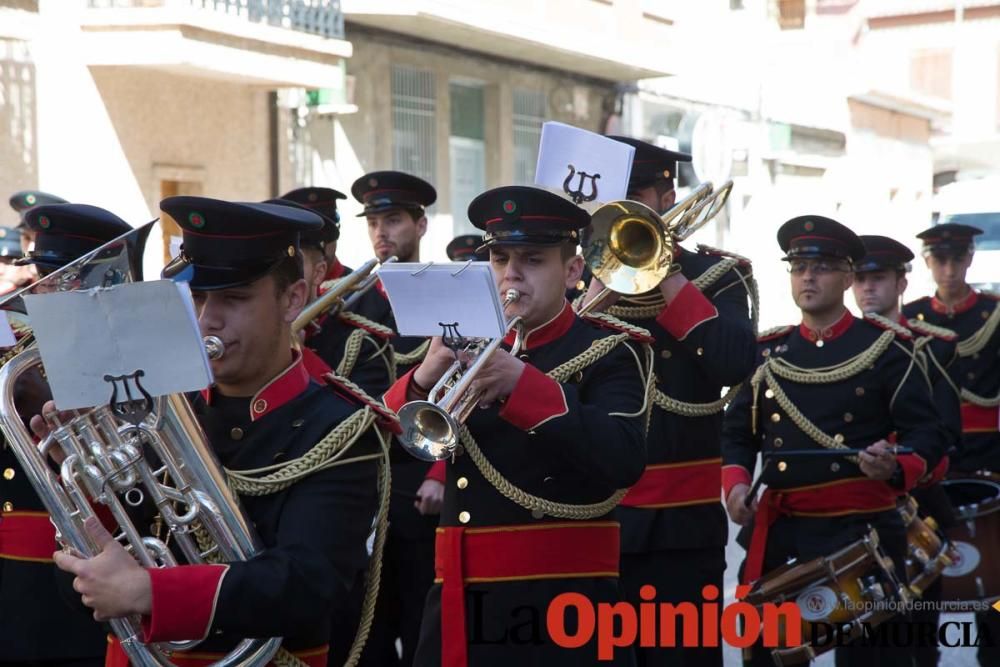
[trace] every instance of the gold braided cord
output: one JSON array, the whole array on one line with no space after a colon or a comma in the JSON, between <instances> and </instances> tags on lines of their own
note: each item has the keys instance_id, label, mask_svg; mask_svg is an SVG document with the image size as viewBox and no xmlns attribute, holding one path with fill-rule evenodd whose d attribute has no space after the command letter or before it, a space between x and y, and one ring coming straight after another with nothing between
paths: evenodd
<instances>
[{"instance_id":1,"label":"gold braided cord","mask_svg":"<svg viewBox=\"0 0 1000 667\"><path fill-rule=\"evenodd\" d=\"M378 430L378 436L382 452L379 468L379 504L374 523L375 535L371 557L369 561L366 587L359 624L344 667L354 667L358 664L362 652L369 636L374 617L376 599L381 578L384 549L388 526L388 511L391 481L391 467L389 463L388 439ZM282 647L271 660L277 667L307 667L306 663Z\"/></svg>"},{"instance_id":2,"label":"gold braided cord","mask_svg":"<svg viewBox=\"0 0 1000 667\"><path fill-rule=\"evenodd\" d=\"M232 488L241 495L254 496L268 495L285 489L301 479L322 470L335 466L380 458L380 454L364 455L343 460L344 455L366 430L375 423L377 416L371 407L365 407L346 418L307 452L300 457L289 461L260 468L236 471L227 469L227 477Z\"/></svg>"},{"instance_id":3,"label":"gold braided cord","mask_svg":"<svg viewBox=\"0 0 1000 667\"><path fill-rule=\"evenodd\" d=\"M708 403L694 403L682 401L669 396L660 389L655 389L653 395L653 404L665 411L685 417L700 417L709 416L721 412L737 393L741 385L735 385L729 389L723 397ZM639 297L650 301L647 305L616 305L609 308L607 312L613 316L634 319L646 319L657 316L662 310L665 303L661 294L657 293ZM727 253L727 257L690 282L702 291L706 290L728 272L735 269L744 261L748 261L738 255ZM759 291L753 275L746 276L736 269L736 274L750 297L751 321L753 333L757 334L759 315ZM705 246L698 248L718 253L724 252ZM636 298L629 298L630 302L635 303Z\"/></svg>"},{"instance_id":4,"label":"gold braided cord","mask_svg":"<svg viewBox=\"0 0 1000 667\"><path fill-rule=\"evenodd\" d=\"M1000 304L998 304L984 324L973 334L967 338L959 342L957 346L960 357L969 357L981 351L992 338L1000 325Z\"/></svg>"},{"instance_id":5,"label":"gold braided cord","mask_svg":"<svg viewBox=\"0 0 1000 667\"><path fill-rule=\"evenodd\" d=\"M393 336L395 333L392 328L388 327L356 313L349 311L345 311L338 314L338 317L342 320L357 327L379 334L387 338Z\"/></svg>"},{"instance_id":6,"label":"gold braided cord","mask_svg":"<svg viewBox=\"0 0 1000 667\"><path fill-rule=\"evenodd\" d=\"M430 339L426 340L411 352L407 353L394 352L394 360L396 367L413 365L423 360L430 346Z\"/></svg>"},{"instance_id":7,"label":"gold braided cord","mask_svg":"<svg viewBox=\"0 0 1000 667\"><path fill-rule=\"evenodd\" d=\"M235 471L226 468L227 479L234 491L242 495L257 496L267 495L281 491L299 480L316 472L337 466L380 458L381 454L377 453L347 458L343 457L367 429L391 413L377 413L369 404L365 407L351 414L302 456L292 460L259 468ZM336 381L361 398L366 404L376 402L357 385L344 377L337 377Z\"/></svg>"},{"instance_id":8,"label":"gold braided cord","mask_svg":"<svg viewBox=\"0 0 1000 667\"><path fill-rule=\"evenodd\" d=\"M468 428L463 423L460 427L461 443L474 464L487 481L505 497L523 508L533 511L539 511L553 517L580 520L595 518L606 514L616 507L627 492L627 489L620 489L602 502L587 504L572 504L553 501L530 494L516 486L494 467L482 452ZM623 333L606 337L593 342L586 351L548 372L547 376L561 383L609 354L617 345L630 339L630 335ZM649 383L648 377L645 383L648 389Z\"/></svg>"},{"instance_id":9,"label":"gold braided cord","mask_svg":"<svg viewBox=\"0 0 1000 667\"><path fill-rule=\"evenodd\" d=\"M963 388L961 391L961 399L966 402L970 403L979 407L990 408L1000 406L1000 393L991 398L983 397L967 389Z\"/></svg>"},{"instance_id":10,"label":"gold braided cord","mask_svg":"<svg viewBox=\"0 0 1000 667\"><path fill-rule=\"evenodd\" d=\"M359 328L352 331L349 335L344 344L344 352L335 370L336 374L342 377L350 377L361 351L362 346L365 338L365 331Z\"/></svg>"},{"instance_id":11,"label":"gold braided cord","mask_svg":"<svg viewBox=\"0 0 1000 667\"><path fill-rule=\"evenodd\" d=\"M590 312L583 316L583 320L590 320L608 325L613 328L618 329L642 338L651 338L652 334L649 330L618 318L608 313L602 312Z\"/></svg>"},{"instance_id":12,"label":"gold braided cord","mask_svg":"<svg viewBox=\"0 0 1000 667\"><path fill-rule=\"evenodd\" d=\"M769 389L773 392L775 400L799 429L812 439L823 447L829 449L848 449L846 445L838 441L818 428L814 423L798 410L785 393L771 371L770 362L761 365L754 377L754 387L755 399L759 384L758 375L762 375ZM858 456L845 457L853 463L858 463Z\"/></svg>"},{"instance_id":13,"label":"gold braided cord","mask_svg":"<svg viewBox=\"0 0 1000 667\"><path fill-rule=\"evenodd\" d=\"M767 361L759 367L755 377L764 369L768 372L790 381L802 384L824 384L840 382L848 379L872 366L875 362L889 347L893 342L896 336L895 331L887 330L882 333L872 346L855 356L833 366L816 368L807 368L799 367L782 358L773 356L768 357Z\"/></svg>"},{"instance_id":14,"label":"gold braided cord","mask_svg":"<svg viewBox=\"0 0 1000 667\"><path fill-rule=\"evenodd\" d=\"M912 330L918 333L932 338L953 339L957 339L958 335L955 331L944 327L931 324L923 320L914 318L907 320L907 327Z\"/></svg>"},{"instance_id":15,"label":"gold braided cord","mask_svg":"<svg viewBox=\"0 0 1000 667\"><path fill-rule=\"evenodd\" d=\"M355 667L358 663L369 635L374 618L377 595L380 584L385 543L387 538L388 520L391 486L391 466L389 460L389 438L380 430L376 430L382 452L382 457L379 463L379 505L375 520L375 535L371 557L369 562L367 582L359 625L344 667Z\"/></svg>"},{"instance_id":16,"label":"gold braided cord","mask_svg":"<svg viewBox=\"0 0 1000 667\"><path fill-rule=\"evenodd\" d=\"M875 323L882 328L892 330L902 337L906 339L912 338L912 331L898 322L873 312L864 313L864 319Z\"/></svg>"},{"instance_id":17,"label":"gold braided cord","mask_svg":"<svg viewBox=\"0 0 1000 667\"><path fill-rule=\"evenodd\" d=\"M739 384L729 388L725 395L715 401L707 403L691 403L678 400L671 397L659 389L654 390L653 404L665 411L685 417L707 417L721 412L735 396L743 384Z\"/></svg>"},{"instance_id":18,"label":"gold braided cord","mask_svg":"<svg viewBox=\"0 0 1000 667\"><path fill-rule=\"evenodd\" d=\"M948 373L946 368L936 356L933 352L930 343L937 337L934 335L927 335L917 339L914 343L914 350L923 354L925 360L929 360L937 369L941 377L952 389L956 396L960 396L961 392L959 388ZM930 366L925 361L925 366L924 373L929 376Z\"/></svg>"}]
</instances>

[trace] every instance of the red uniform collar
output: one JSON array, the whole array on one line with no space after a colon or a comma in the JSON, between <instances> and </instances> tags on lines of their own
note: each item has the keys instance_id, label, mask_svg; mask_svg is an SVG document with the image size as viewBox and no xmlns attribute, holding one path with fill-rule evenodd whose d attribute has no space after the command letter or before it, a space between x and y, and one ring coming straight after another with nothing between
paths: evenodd
<instances>
[{"instance_id":1,"label":"red uniform collar","mask_svg":"<svg viewBox=\"0 0 1000 667\"><path fill-rule=\"evenodd\" d=\"M970 288L969 294L959 302L950 307L946 304L938 299L936 295L931 299L931 306L934 311L941 314L952 315L960 314L973 308L978 301L979 295L977 291Z\"/></svg>"},{"instance_id":2,"label":"red uniform collar","mask_svg":"<svg viewBox=\"0 0 1000 667\"><path fill-rule=\"evenodd\" d=\"M568 331L576 319L576 315L567 300L560 312L553 318L538 327L524 333L521 349L526 350L539 347L557 339ZM509 331L503 341L509 346L513 344L516 335L516 331Z\"/></svg>"},{"instance_id":3,"label":"red uniform collar","mask_svg":"<svg viewBox=\"0 0 1000 667\"><path fill-rule=\"evenodd\" d=\"M302 394L310 384L310 375L303 361L302 355L297 349L292 349L293 359L292 363L251 397L249 408L251 422L256 421ZM209 388L201 391L202 398L207 405L211 405L213 391Z\"/></svg>"},{"instance_id":4,"label":"red uniform collar","mask_svg":"<svg viewBox=\"0 0 1000 667\"><path fill-rule=\"evenodd\" d=\"M334 262L328 269L324 281L338 279L344 276L345 272L345 268L338 258L334 257Z\"/></svg>"},{"instance_id":5,"label":"red uniform collar","mask_svg":"<svg viewBox=\"0 0 1000 667\"><path fill-rule=\"evenodd\" d=\"M376 291L382 296L382 298L388 301L388 297L384 287L380 280L376 280L375 287Z\"/></svg>"},{"instance_id":6,"label":"red uniform collar","mask_svg":"<svg viewBox=\"0 0 1000 667\"><path fill-rule=\"evenodd\" d=\"M848 330L855 319L849 310L845 310L843 316L836 322L832 325L819 331L812 330L803 323L800 324L799 329L800 335L809 342L816 343L818 347L820 342L829 342L841 336Z\"/></svg>"}]
</instances>

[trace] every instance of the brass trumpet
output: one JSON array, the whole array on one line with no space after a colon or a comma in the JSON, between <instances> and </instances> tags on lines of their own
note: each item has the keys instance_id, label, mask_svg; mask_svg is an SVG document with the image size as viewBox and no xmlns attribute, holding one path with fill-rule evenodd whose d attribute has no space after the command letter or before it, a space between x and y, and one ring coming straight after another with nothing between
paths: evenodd
<instances>
[{"instance_id":1,"label":"brass trumpet","mask_svg":"<svg viewBox=\"0 0 1000 667\"><path fill-rule=\"evenodd\" d=\"M459 443L460 425L464 423L481 398L481 394L471 391L471 384L477 374L502 343L503 337L476 341L464 350L473 356L473 361L463 370L464 363L458 358L443 375L429 392L426 400L409 401L397 411L403 432L398 437L405 450L416 458L426 461L444 460L454 454ZM521 350L523 331L520 316L516 316L507 323L507 331L516 330L516 337L510 353L516 355ZM505 294L503 305L504 309L520 297L518 290L510 289Z\"/></svg>"},{"instance_id":2,"label":"brass trumpet","mask_svg":"<svg viewBox=\"0 0 1000 667\"><path fill-rule=\"evenodd\" d=\"M378 258L373 258L357 269L346 276L332 283L330 289L303 309L297 318L292 322L292 332L297 333L322 314L328 311L334 313L349 310L355 305L362 295L368 291L376 283L378 270L386 264L398 261L393 255L383 262L379 262Z\"/></svg>"},{"instance_id":3,"label":"brass trumpet","mask_svg":"<svg viewBox=\"0 0 1000 667\"><path fill-rule=\"evenodd\" d=\"M689 195L662 216L642 203L626 200L608 202L595 211L584 244L583 258L595 277L605 286L601 293L579 309L578 314L584 315L611 292L632 296L652 290L668 275L676 252L675 245L689 237L718 214L727 202L733 186L731 179L716 191L710 182L702 183Z\"/></svg>"}]
</instances>

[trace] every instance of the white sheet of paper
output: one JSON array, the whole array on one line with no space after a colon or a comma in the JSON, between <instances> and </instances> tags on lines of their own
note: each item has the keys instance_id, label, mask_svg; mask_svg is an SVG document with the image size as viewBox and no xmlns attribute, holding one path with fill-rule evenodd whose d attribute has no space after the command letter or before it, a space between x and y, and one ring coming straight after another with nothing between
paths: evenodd
<instances>
[{"instance_id":1,"label":"white sheet of paper","mask_svg":"<svg viewBox=\"0 0 1000 667\"><path fill-rule=\"evenodd\" d=\"M535 184L561 194L568 198L573 198L565 189L581 192L584 197L591 196L596 185L596 197L591 201L578 203L589 210L605 202L625 199L635 148L593 132L554 121L543 123L536 171ZM581 171L588 176L581 177Z\"/></svg>"},{"instance_id":2,"label":"white sheet of paper","mask_svg":"<svg viewBox=\"0 0 1000 667\"><path fill-rule=\"evenodd\" d=\"M16 343L16 338L12 327L8 318L8 314L4 312L2 319L0 319L0 348L8 348L14 346Z\"/></svg>"},{"instance_id":3,"label":"white sheet of paper","mask_svg":"<svg viewBox=\"0 0 1000 667\"><path fill-rule=\"evenodd\" d=\"M466 337L496 338L502 336L506 329L506 323L489 262L447 263L394 263L382 265L379 276L390 301L399 334L406 336L442 336L442 323L457 323L459 333Z\"/></svg>"},{"instance_id":4,"label":"white sheet of paper","mask_svg":"<svg viewBox=\"0 0 1000 667\"><path fill-rule=\"evenodd\" d=\"M153 396L198 390L208 387L213 381L188 284L165 280L120 285L110 288L31 295L24 298L56 405L61 410L92 407L108 403L113 386L104 379L105 375L122 376L143 369L142 386Z\"/></svg>"}]
</instances>

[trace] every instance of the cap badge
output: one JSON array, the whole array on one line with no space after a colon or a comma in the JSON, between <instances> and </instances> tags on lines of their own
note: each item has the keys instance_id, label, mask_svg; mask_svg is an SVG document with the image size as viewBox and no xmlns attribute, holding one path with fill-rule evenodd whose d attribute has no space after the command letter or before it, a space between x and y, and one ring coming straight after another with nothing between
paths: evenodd
<instances>
[{"instance_id":1,"label":"cap badge","mask_svg":"<svg viewBox=\"0 0 1000 667\"><path fill-rule=\"evenodd\" d=\"M517 208L516 203L512 200L504 200L502 207L505 214L511 214L515 212Z\"/></svg>"},{"instance_id":2,"label":"cap badge","mask_svg":"<svg viewBox=\"0 0 1000 667\"><path fill-rule=\"evenodd\" d=\"M807 221L804 223L804 227L805 231L809 231L809 232L813 231L815 226L813 222L811 221Z\"/></svg>"},{"instance_id":3,"label":"cap badge","mask_svg":"<svg viewBox=\"0 0 1000 667\"><path fill-rule=\"evenodd\" d=\"M942 230L942 239L946 239L950 238L951 235L949 230Z\"/></svg>"},{"instance_id":4,"label":"cap badge","mask_svg":"<svg viewBox=\"0 0 1000 667\"><path fill-rule=\"evenodd\" d=\"M30 194L26 195L25 200L28 205L33 205L37 202L37 197L33 194Z\"/></svg>"},{"instance_id":5,"label":"cap badge","mask_svg":"<svg viewBox=\"0 0 1000 667\"><path fill-rule=\"evenodd\" d=\"M48 229L51 227L51 223L50 219L46 216L40 216L38 221L40 226L44 229Z\"/></svg>"},{"instance_id":6,"label":"cap badge","mask_svg":"<svg viewBox=\"0 0 1000 667\"><path fill-rule=\"evenodd\" d=\"M198 229L204 228L205 224L205 219L201 214L196 212L189 213L188 220L189 224Z\"/></svg>"},{"instance_id":7,"label":"cap badge","mask_svg":"<svg viewBox=\"0 0 1000 667\"><path fill-rule=\"evenodd\" d=\"M369 178L368 183L369 187L374 188L378 186L378 180L375 178Z\"/></svg>"},{"instance_id":8,"label":"cap badge","mask_svg":"<svg viewBox=\"0 0 1000 667\"><path fill-rule=\"evenodd\" d=\"M307 197L308 201L312 202L316 202L318 198L318 196L314 191L313 193L309 193Z\"/></svg>"}]
</instances>

